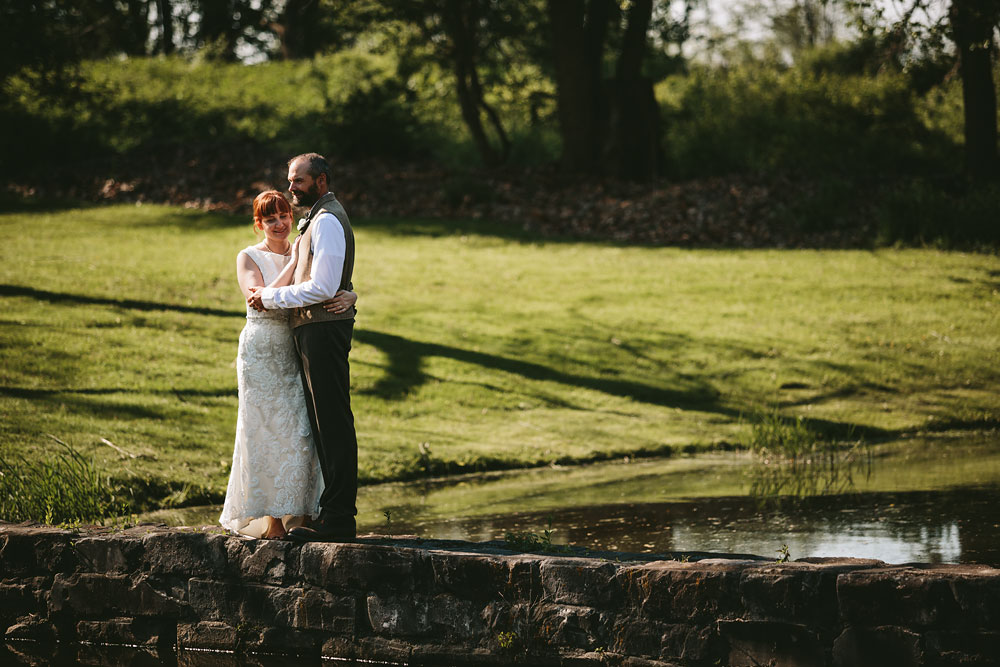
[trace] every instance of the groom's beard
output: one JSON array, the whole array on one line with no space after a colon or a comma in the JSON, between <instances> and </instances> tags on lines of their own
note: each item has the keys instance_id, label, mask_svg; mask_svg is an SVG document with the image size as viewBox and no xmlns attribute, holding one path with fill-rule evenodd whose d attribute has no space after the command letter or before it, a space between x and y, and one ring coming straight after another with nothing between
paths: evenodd
<instances>
[{"instance_id":1,"label":"groom's beard","mask_svg":"<svg viewBox=\"0 0 1000 667\"><path fill-rule=\"evenodd\" d=\"M310 206L316 203L320 196L316 185L312 185L307 191L291 191L294 205L303 207Z\"/></svg>"}]
</instances>

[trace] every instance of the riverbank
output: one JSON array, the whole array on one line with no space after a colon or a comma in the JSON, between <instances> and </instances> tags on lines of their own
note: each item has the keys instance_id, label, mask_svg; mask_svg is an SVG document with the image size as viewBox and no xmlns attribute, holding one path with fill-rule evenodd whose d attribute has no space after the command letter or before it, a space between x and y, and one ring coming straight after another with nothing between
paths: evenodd
<instances>
[{"instance_id":1,"label":"riverbank","mask_svg":"<svg viewBox=\"0 0 1000 667\"><path fill-rule=\"evenodd\" d=\"M932 251L692 250L550 240L489 222L359 219L357 281L361 299L352 362L363 483L469 472L640 457L738 446L761 415L804 427L817 439L876 442L929 434L989 432L1000 424L1000 260L996 256ZM245 216L159 206L113 206L0 214L0 229L11 239L0 252L0 295L4 299L0 447L6 463L30 467L53 456L56 438L95 462L103 479L126 495L134 511L221 501L229 471L236 410L234 356L244 314L231 266L237 251L255 241Z\"/></svg>"}]
</instances>

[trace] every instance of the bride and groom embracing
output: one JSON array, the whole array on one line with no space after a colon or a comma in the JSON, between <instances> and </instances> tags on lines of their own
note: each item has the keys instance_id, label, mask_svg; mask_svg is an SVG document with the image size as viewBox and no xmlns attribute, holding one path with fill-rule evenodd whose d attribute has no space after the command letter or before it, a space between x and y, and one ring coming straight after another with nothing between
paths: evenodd
<instances>
[{"instance_id":1,"label":"bride and groom embracing","mask_svg":"<svg viewBox=\"0 0 1000 667\"><path fill-rule=\"evenodd\" d=\"M293 223L292 207L279 191L262 192L254 200L254 228L264 233L264 241L240 251L237 258L237 277L247 301L247 323L240 336L237 360L239 405L232 467L220 524L228 530L253 537L307 541L350 541L356 535L357 442L350 402L349 360L357 295L350 291L354 262L354 237L347 214L330 189L331 171L326 159L310 152L288 162L288 189L296 206L309 207L307 215L297 223L301 234L291 243L288 239Z\"/></svg>"}]
</instances>

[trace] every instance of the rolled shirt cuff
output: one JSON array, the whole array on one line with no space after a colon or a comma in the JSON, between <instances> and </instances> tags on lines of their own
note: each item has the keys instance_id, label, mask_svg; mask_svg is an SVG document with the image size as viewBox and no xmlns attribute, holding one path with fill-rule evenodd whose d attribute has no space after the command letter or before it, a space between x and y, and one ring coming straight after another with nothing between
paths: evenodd
<instances>
[{"instance_id":1,"label":"rolled shirt cuff","mask_svg":"<svg viewBox=\"0 0 1000 667\"><path fill-rule=\"evenodd\" d=\"M264 308L268 310L275 310L281 308L275 303L274 296L277 288L269 287L265 287L260 292Z\"/></svg>"}]
</instances>

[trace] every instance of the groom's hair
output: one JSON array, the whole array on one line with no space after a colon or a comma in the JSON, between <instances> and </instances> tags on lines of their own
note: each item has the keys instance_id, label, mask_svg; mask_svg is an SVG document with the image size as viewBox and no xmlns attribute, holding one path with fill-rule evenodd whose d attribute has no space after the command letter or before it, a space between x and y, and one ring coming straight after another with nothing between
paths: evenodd
<instances>
[{"instance_id":1,"label":"groom's hair","mask_svg":"<svg viewBox=\"0 0 1000 667\"><path fill-rule=\"evenodd\" d=\"M323 156L317 153L306 153L294 157L288 161L289 168L292 163L301 160L306 162L308 174L314 179L318 178L320 174L326 175L326 180L328 189L332 189L332 171L328 162Z\"/></svg>"},{"instance_id":2,"label":"groom's hair","mask_svg":"<svg viewBox=\"0 0 1000 667\"><path fill-rule=\"evenodd\" d=\"M253 202L253 215L256 222L267 216L283 213L292 213L292 207L282 193L275 190L270 190L262 192L256 196Z\"/></svg>"}]
</instances>

